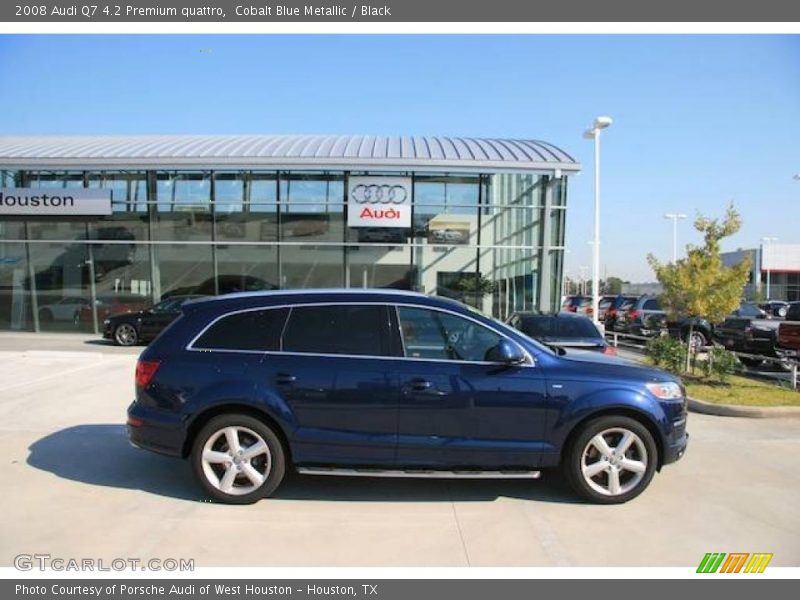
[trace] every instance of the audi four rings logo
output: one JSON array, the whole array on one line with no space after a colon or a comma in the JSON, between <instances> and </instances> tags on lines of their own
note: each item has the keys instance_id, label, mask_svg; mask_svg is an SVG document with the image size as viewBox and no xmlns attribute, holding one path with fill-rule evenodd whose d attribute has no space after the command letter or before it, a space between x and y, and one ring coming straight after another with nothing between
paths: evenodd
<instances>
[{"instance_id":1,"label":"audi four rings logo","mask_svg":"<svg viewBox=\"0 0 800 600\"><path fill-rule=\"evenodd\" d=\"M364 184L360 184L355 186L351 192L351 196L358 204L403 204L408 197L408 193L405 187L400 185L391 185L385 184L381 185L373 184L368 185Z\"/></svg>"}]
</instances>

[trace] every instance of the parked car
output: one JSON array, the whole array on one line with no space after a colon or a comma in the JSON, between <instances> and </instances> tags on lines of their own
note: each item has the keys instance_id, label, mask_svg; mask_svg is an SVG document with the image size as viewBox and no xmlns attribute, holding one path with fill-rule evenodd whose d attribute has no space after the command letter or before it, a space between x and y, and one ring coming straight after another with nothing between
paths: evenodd
<instances>
[{"instance_id":1,"label":"parked car","mask_svg":"<svg viewBox=\"0 0 800 600\"><path fill-rule=\"evenodd\" d=\"M507 320L508 324L547 346L554 348L589 350L601 352L610 355L617 355L616 348L608 344L604 336L595 325L592 320L584 316L566 312L557 313L523 312L515 312Z\"/></svg>"},{"instance_id":2,"label":"parked car","mask_svg":"<svg viewBox=\"0 0 800 600\"><path fill-rule=\"evenodd\" d=\"M260 292L205 299L183 304L181 316L142 352L136 368L136 396L128 411L128 436L133 445L188 459L202 488L216 501L248 504L275 492L288 468L311 475L537 478L541 468L561 466L574 489L590 501L607 504L624 502L642 493L658 469L681 458L687 446L685 393L679 379L667 373L644 365L632 365L592 352L560 355L511 327L451 300L409 292L352 290Z\"/></svg>"},{"instance_id":3,"label":"parked car","mask_svg":"<svg viewBox=\"0 0 800 600\"><path fill-rule=\"evenodd\" d=\"M135 294L104 294L97 297L95 301L96 312L99 321L101 322L113 314L129 312L135 312L144 309L149 303L147 297ZM76 326L91 325L93 321L93 313L91 303L81 306L76 312L74 318Z\"/></svg>"},{"instance_id":4,"label":"parked car","mask_svg":"<svg viewBox=\"0 0 800 600\"><path fill-rule=\"evenodd\" d=\"M671 321L661 305L657 297L644 295L640 297L632 304L628 310L618 314L614 322L613 329L615 331L643 337L652 337L664 334L686 341L691 337L691 345L696 348L703 348L709 345L713 336L714 326L704 318L693 316L687 316Z\"/></svg>"},{"instance_id":5,"label":"parked car","mask_svg":"<svg viewBox=\"0 0 800 600\"><path fill-rule=\"evenodd\" d=\"M744 303L714 329L714 340L729 350L747 354L778 358L779 354L777 350L778 336L778 326L782 324L780 320L767 318L766 313L753 303ZM758 367L764 364L765 360L754 357L739 356L739 360L748 367Z\"/></svg>"},{"instance_id":6,"label":"parked car","mask_svg":"<svg viewBox=\"0 0 800 600\"><path fill-rule=\"evenodd\" d=\"M612 326L613 331L640 336L648 336L655 335L662 327L666 327L665 314L657 297L644 295L637 298L626 310L618 312Z\"/></svg>"},{"instance_id":7,"label":"parked car","mask_svg":"<svg viewBox=\"0 0 800 600\"><path fill-rule=\"evenodd\" d=\"M38 308L39 320L46 323L55 321L64 322L73 322L78 311L84 307L90 306L90 299L78 296L67 296L53 303L42 305Z\"/></svg>"},{"instance_id":8,"label":"parked car","mask_svg":"<svg viewBox=\"0 0 800 600\"><path fill-rule=\"evenodd\" d=\"M778 355L797 360L800 356L800 302L793 302L788 305L785 317L787 319L780 323L778 327L777 339L778 351Z\"/></svg>"},{"instance_id":9,"label":"parked car","mask_svg":"<svg viewBox=\"0 0 800 600\"><path fill-rule=\"evenodd\" d=\"M631 308L638 298L637 296L619 294L611 303L602 314L606 331L614 331L617 318L622 314Z\"/></svg>"},{"instance_id":10,"label":"parked car","mask_svg":"<svg viewBox=\"0 0 800 600\"><path fill-rule=\"evenodd\" d=\"M563 311L587 315L591 315L592 309L592 296L570 295L565 298L562 304L561 310Z\"/></svg>"},{"instance_id":11,"label":"parked car","mask_svg":"<svg viewBox=\"0 0 800 600\"><path fill-rule=\"evenodd\" d=\"M599 298L598 309L598 320L604 323L606 314L608 309L612 307L617 297L616 295L606 295Z\"/></svg>"},{"instance_id":12,"label":"parked car","mask_svg":"<svg viewBox=\"0 0 800 600\"><path fill-rule=\"evenodd\" d=\"M788 302L773 300L758 304L760 309L766 312L768 316L777 317L781 318L785 317L789 306Z\"/></svg>"},{"instance_id":13,"label":"parked car","mask_svg":"<svg viewBox=\"0 0 800 600\"><path fill-rule=\"evenodd\" d=\"M112 340L117 344L123 346L131 346L154 339L164 329L181 314L181 307L186 301L203 297L195 295L187 296L173 296L160 302L149 308L140 311L111 315L103 321L103 338Z\"/></svg>"}]
</instances>

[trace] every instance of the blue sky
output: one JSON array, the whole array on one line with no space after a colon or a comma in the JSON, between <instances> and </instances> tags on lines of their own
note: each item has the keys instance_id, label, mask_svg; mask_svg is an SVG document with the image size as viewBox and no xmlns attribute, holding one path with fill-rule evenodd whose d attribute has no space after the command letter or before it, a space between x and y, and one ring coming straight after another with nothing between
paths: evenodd
<instances>
[{"instance_id":1,"label":"blue sky","mask_svg":"<svg viewBox=\"0 0 800 600\"><path fill-rule=\"evenodd\" d=\"M644 259L649 251L666 260L671 256L671 227L662 215L667 211L718 216L733 201L745 220L743 230L725 244L725 249L755 246L763 235L800 243L800 182L791 178L800 171L800 36L629 36L592 35L440 36L290 36L268 35L216 36L0 36L0 64L6 85L0 97L0 134L228 133L348 133L501 136L544 139L565 148L584 164L584 173L571 181L567 227L567 270L577 275L581 265L590 265L592 219L592 145L581 134L596 115L607 114L616 122L603 136L602 272L637 281L654 279ZM700 240L687 220L680 224L679 245Z\"/></svg>"}]
</instances>

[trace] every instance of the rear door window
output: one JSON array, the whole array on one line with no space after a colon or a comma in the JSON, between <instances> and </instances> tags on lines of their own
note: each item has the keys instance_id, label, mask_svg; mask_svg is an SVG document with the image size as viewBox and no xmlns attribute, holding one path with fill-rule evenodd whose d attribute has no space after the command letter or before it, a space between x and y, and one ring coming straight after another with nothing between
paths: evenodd
<instances>
[{"instance_id":1,"label":"rear door window","mask_svg":"<svg viewBox=\"0 0 800 600\"><path fill-rule=\"evenodd\" d=\"M388 307L384 305L325 305L323 306L300 306L292 308L283 337L283 350L288 352L374 356L390 356L390 332Z\"/></svg>"},{"instance_id":2,"label":"rear door window","mask_svg":"<svg viewBox=\"0 0 800 600\"><path fill-rule=\"evenodd\" d=\"M278 309L267 309L235 313L221 318L207 329L192 346L197 349L222 350L275 351L280 350L280 339L289 310L287 307Z\"/></svg>"}]
</instances>

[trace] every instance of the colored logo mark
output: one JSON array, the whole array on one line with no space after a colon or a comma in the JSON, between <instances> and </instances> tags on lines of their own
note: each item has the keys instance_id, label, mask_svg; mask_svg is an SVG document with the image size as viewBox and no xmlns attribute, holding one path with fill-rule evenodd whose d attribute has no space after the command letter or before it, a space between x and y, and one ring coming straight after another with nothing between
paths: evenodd
<instances>
[{"instance_id":1,"label":"colored logo mark","mask_svg":"<svg viewBox=\"0 0 800 600\"><path fill-rule=\"evenodd\" d=\"M699 573L763 573L773 557L773 553L706 553L699 565L696 572Z\"/></svg>"}]
</instances>

